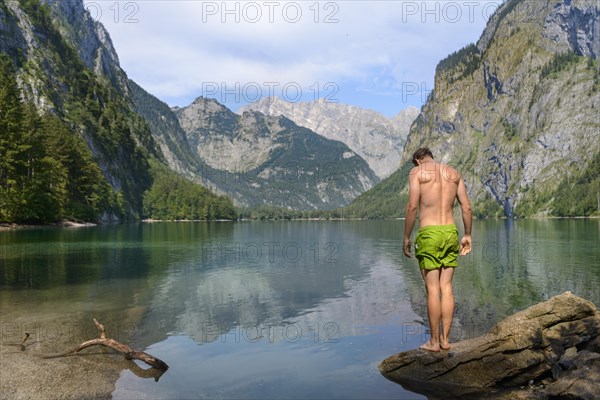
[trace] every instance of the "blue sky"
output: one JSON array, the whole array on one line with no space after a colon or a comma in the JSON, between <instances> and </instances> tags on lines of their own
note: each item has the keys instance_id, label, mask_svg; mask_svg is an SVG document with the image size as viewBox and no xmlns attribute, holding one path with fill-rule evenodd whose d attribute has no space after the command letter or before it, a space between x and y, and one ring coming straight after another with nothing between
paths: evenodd
<instances>
[{"instance_id":1,"label":"blue sky","mask_svg":"<svg viewBox=\"0 0 600 400\"><path fill-rule=\"evenodd\" d=\"M91 16L104 24L111 36L122 66L130 78L171 106L185 106L199 96L215 98L234 111L242 105L272 94L289 101L314 101L319 98L375 110L390 116L409 106L420 107L433 87L435 67L439 60L479 38L488 20L503 0L467 1L388 1L366 0L336 1L160 1L97 1L84 1Z\"/></svg>"}]
</instances>

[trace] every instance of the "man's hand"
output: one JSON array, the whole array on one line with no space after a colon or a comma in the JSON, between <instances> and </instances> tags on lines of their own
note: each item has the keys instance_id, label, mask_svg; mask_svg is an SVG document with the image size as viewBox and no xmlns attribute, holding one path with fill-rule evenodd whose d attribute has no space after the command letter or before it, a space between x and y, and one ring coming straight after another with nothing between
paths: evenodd
<instances>
[{"instance_id":1,"label":"man's hand","mask_svg":"<svg viewBox=\"0 0 600 400\"><path fill-rule=\"evenodd\" d=\"M461 248L460 255L462 256L466 255L470 253L472 249L471 236L469 235L465 235L461 240Z\"/></svg>"},{"instance_id":2,"label":"man's hand","mask_svg":"<svg viewBox=\"0 0 600 400\"><path fill-rule=\"evenodd\" d=\"M410 240L411 239L404 239L404 244L403 249L404 255L408 257L408 258L412 258L411 252L412 248L412 244Z\"/></svg>"}]
</instances>

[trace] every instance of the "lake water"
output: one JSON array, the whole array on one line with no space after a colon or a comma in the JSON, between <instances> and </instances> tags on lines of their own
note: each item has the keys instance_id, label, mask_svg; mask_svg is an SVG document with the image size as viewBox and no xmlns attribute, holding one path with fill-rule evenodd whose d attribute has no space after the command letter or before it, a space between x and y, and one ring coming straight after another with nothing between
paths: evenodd
<instances>
[{"instance_id":1,"label":"lake water","mask_svg":"<svg viewBox=\"0 0 600 400\"><path fill-rule=\"evenodd\" d=\"M38 341L56 343L57 349L98 336L91 320L94 316L106 326L107 334L166 361L171 368L158 380L139 378L134 368L123 369L114 384L113 398L169 398L173 399L214 398L344 398L424 398L382 378L377 369L378 362L394 353L416 348L427 339L425 295L416 260L402 256L403 221L349 221L327 222L306 221L298 222L197 222L137 224L83 228L45 228L0 232L0 310L3 342L17 338L25 331L33 332ZM600 220L571 220L475 221L473 253L460 259L455 276L456 315L451 334L453 341L479 335L508 315L567 290L600 305Z\"/></svg>"}]
</instances>

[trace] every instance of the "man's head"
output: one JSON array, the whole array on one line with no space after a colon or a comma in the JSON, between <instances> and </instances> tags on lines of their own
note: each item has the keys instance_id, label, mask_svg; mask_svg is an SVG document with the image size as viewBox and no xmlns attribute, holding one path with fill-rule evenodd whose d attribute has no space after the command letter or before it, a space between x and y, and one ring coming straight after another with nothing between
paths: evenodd
<instances>
[{"instance_id":1,"label":"man's head","mask_svg":"<svg viewBox=\"0 0 600 400\"><path fill-rule=\"evenodd\" d=\"M416 161L420 161L422 160L426 157L431 157L433 160L433 156L429 148L423 147L425 148L420 148L413 153L412 159L412 163L416 166L420 164Z\"/></svg>"}]
</instances>

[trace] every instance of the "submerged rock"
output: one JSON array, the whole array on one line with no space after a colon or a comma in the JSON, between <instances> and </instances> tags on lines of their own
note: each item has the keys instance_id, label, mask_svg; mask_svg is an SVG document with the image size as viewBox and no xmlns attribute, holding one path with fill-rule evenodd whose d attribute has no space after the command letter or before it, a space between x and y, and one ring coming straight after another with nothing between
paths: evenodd
<instances>
[{"instance_id":1,"label":"submerged rock","mask_svg":"<svg viewBox=\"0 0 600 400\"><path fill-rule=\"evenodd\" d=\"M477 338L454 343L449 352L431 353L419 349L401 353L390 357L381 362L379 369L384 376L409 390L431 396L445 398L467 397L484 392L495 398L531 398L562 397L588 399L594 398L600 391L600 315L593 303L567 292L512 315L500 322L486 334Z\"/></svg>"}]
</instances>

